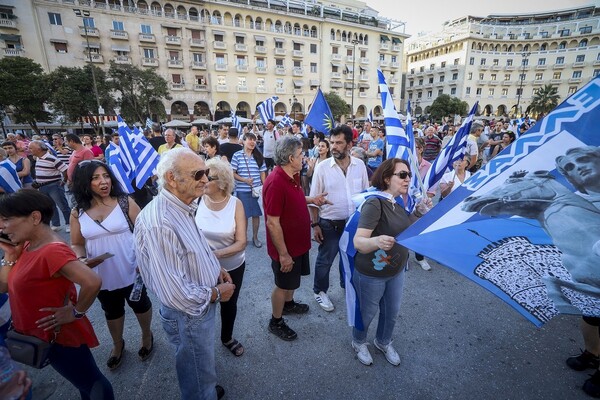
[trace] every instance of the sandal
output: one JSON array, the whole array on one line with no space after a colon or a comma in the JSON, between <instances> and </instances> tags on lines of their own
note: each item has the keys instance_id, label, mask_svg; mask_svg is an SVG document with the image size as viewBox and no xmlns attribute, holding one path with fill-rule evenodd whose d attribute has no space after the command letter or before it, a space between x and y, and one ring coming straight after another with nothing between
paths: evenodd
<instances>
[{"instance_id":1,"label":"sandal","mask_svg":"<svg viewBox=\"0 0 600 400\"><path fill-rule=\"evenodd\" d=\"M236 339L232 339L229 343L223 343L223 344L231 353L237 357L243 356L244 352L244 348L241 343L239 343Z\"/></svg>"},{"instance_id":2,"label":"sandal","mask_svg":"<svg viewBox=\"0 0 600 400\"><path fill-rule=\"evenodd\" d=\"M122 341L123 343L121 351L118 357L113 355L111 355L107 362L107 366L111 371L116 369L121 365L124 354L125 347L125 343L124 338Z\"/></svg>"},{"instance_id":3,"label":"sandal","mask_svg":"<svg viewBox=\"0 0 600 400\"><path fill-rule=\"evenodd\" d=\"M146 346L141 347L139 351L138 350L138 355L141 360L142 361L146 361L150 356L153 350L154 338L153 340L153 335L151 332L151 343L149 348L144 347Z\"/></svg>"}]
</instances>

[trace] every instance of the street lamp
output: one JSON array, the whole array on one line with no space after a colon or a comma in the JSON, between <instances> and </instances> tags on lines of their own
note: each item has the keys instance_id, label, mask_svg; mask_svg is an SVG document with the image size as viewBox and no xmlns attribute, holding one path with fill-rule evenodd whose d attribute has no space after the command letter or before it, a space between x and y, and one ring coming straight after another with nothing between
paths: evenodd
<instances>
[{"instance_id":1,"label":"street lamp","mask_svg":"<svg viewBox=\"0 0 600 400\"><path fill-rule=\"evenodd\" d=\"M354 96L355 74L355 69L356 49L356 45L360 42L357 40L352 40L353 47L352 60L352 75L351 108L351 117L352 125L354 128Z\"/></svg>"},{"instance_id":2,"label":"street lamp","mask_svg":"<svg viewBox=\"0 0 600 400\"><path fill-rule=\"evenodd\" d=\"M105 134L104 120L102 115L104 114L104 110L101 106L100 103L95 74L90 47L88 33L87 25L85 19L90 16L90 12L88 10L74 9L73 10L76 16L82 18L83 26L87 45L88 59L92 75L93 88L95 97L96 98L98 115L100 122L103 137Z\"/></svg>"},{"instance_id":3,"label":"street lamp","mask_svg":"<svg viewBox=\"0 0 600 400\"><path fill-rule=\"evenodd\" d=\"M293 94L292 99L289 99L290 106L292 110L293 114L293 118L295 122L296 120L296 110L294 106L295 104L299 104L296 96L294 95Z\"/></svg>"},{"instance_id":4,"label":"street lamp","mask_svg":"<svg viewBox=\"0 0 600 400\"><path fill-rule=\"evenodd\" d=\"M522 68L519 81L518 99L515 112L517 114L517 118L519 118L520 102L521 97L522 93L523 81L524 81L525 73L526 61L531 54L530 52L525 52L521 54L522 58Z\"/></svg>"}]
</instances>

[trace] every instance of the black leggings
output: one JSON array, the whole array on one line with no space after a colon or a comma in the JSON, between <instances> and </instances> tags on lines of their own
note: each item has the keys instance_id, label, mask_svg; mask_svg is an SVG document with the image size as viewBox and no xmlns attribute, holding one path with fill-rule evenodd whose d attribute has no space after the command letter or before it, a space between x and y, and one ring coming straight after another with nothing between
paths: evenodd
<instances>
[{"instance_id":1,"label":"black leggings","mask_svg":"<svg viewBox=\"0 0 600 400\"><path fill-rule=\"evenodd\" d=\"M220 303L221 325L221 340L223 344L231 341L235 321L237 313L237 302L242 284L245 270L245 261L241 266L231 271L228 271L232 279L233 284L236 286L232 296L229 301Z\"/></svg>"},{"instance_id":2,"label":"black leggings","mask_svg":"<svg viewBox=\"0 0 600 400\"><path fill-rule=\"evenodd\" d=\"M128 299L133 288L133 284L123 288L112 290L101 290L97 296L105 313L106 320L115 320L121 318L125 313L125 309L124 305L126 301L135 314L142 314L151 309L152 304L147 294L145 285L143 286L140 300L135 302Z\"/></svg>"}]
</instances>

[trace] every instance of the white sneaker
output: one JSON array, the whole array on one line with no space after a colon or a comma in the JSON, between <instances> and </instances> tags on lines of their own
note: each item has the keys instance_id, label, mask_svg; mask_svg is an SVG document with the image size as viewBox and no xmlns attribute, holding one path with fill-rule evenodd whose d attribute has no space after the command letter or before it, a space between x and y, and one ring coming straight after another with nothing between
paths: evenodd
<instances>
[{"instance_id":1,"label":"white sneaker","mask_svg":"<svg viewBox=\"0 0 600 400\"><path fill-rule=\"evenodd\" d=\"M71 231L70 225L66 225L65 230L66 233L70 233Z\"/></svg>"},{"instance_id":2,"label":"white sneaker","mask_svg":"<svg viewBox=\"0 0 600 400\"><path fill-rule=\"evenodd\" d=\"M422 259L424 260L417 260L418 264L420 265L423 270L427 271L431 270L431 266L429 264L426 259Z\"/></svg>"},{"instance_id":3,"label":"white sneaker","mask_svg":"<svg viewBox=\"0 0 600 400\"><path fill-rule=\"evenodd\" d=\"M355 351L356 351L358 359L361 363L368 366L373 364L373 360L369 351L366 343L362 344L358 344L353 341L352 342L352 346Z\"/></svg>"},{"instance_id":4,"label":"white sneaker","mask_svg":"<svg viewBox=\"0 0 600 400\"><path fill-rule=\"evenodd\" d=\"M330 312L334 310L334 306L325 292L321 291L320 293L314 295L316 301L324 311Z\"/></svg>"},{"instance_id":5,"label":"white sneaker","mask_svg":"<svg viewBox=\"0 0 600 400\"><path fill-rule=\"evenodd\" d=\"M51 230L56 232L57 231L58 231L62 228L59 226L51 226Z\"/></svg>"},{"instance_id":6,"label":"white sneaker","mask_svg":"<svg viewBox=\"0 0 600 400\"><path fill-rule=\"evenodd\" d=\"M395 366L397 366L401 363L400 357L396 351L393 347L391 343L386 346L384 346L378 343L376 338L374 341L374 346L382 352L383 352L386 358L389 363Z\"/></svg>"}]
</instances>

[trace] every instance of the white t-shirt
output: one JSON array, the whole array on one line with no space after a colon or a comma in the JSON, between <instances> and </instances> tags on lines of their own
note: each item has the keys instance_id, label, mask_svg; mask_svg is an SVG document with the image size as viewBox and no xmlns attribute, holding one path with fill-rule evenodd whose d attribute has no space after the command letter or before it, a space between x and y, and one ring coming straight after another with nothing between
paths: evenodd
<instances>
[{"instance_id":1,"label":"white t-shirt","mask_svg":"<svg viewBox=\"0 0 600 400\"><path fill-rule=\"evenodd\" d=\"M463 182L461 182L459 178L456 176L455 171L450 171L445 173L442 177L440 181L440 185L443 184L447 184L453 180L454 184L451 189L451 193L455 190L460 186L461 186ZM470 171L465 171L465 180L468 179L471 175Z\"/></svg>"},{"instance_id":2,"label":"white t-shirt","mask_svg":"<svg viewBox=\"0 0 600 400\"><path fill-rule=\"evenodd\" d=\"M275 131L275 130L272 131L266 130L263 133L263 156L266 158L274 158L274 149L276 140Z\"/></svg>"}]
</instances>

